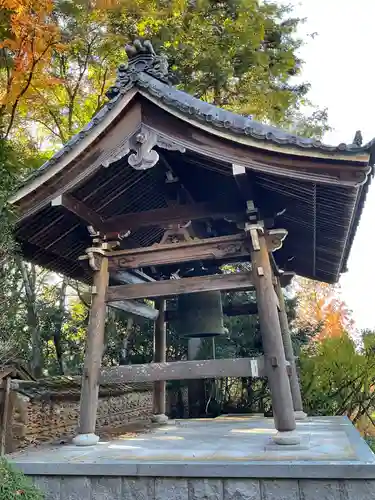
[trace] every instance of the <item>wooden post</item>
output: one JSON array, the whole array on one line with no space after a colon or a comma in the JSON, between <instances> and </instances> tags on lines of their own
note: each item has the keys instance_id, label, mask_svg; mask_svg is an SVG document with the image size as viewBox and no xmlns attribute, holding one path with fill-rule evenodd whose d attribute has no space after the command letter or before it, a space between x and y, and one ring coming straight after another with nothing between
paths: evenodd
<instances>
[{"instance_id":1,"label":"wooden post","mask_svg":"<svg viewBox=\"0 0 375 500\"><path fill-rule=\"evenodd\" d=\"M105 299L108 286L109 277L108 270L108 260L104 255L100 259L99 269L94 271L93 283L92 300L87 334L84 365L81 392L79 433L73 440L74 444L81 446L87 446L95 444L99 441L99 437L95 435L96 418L98 402L99 384L100 369L104 346L104 338L106 307Z\"/></svg>"},{"instance_id":2,"label":"wooden post","mask_svg":"<svg viewBox=\"0 0 375 500\"><path fill-rule=\"evenodd\" d=\"M276 275L276 291L279 301L280 308L279 311L279 317L282 337L284 348L285 356L290 365L290 375L289 379L293 403L295 415L295 418L298 420L306 418L306 413L304 413L303 408L302 400L295 359L288 321L285 304L284 294L283 294L279 277Z\"/></svg>"},{"instance_id":3,"label":"wooden post","mask_svg":"<svg viewBox=\"0 0 375 500\"><path fill-rule=\"evenodd\" d=\"M9 375L4 382L4 391L3 406L3 410L1 418L0 449L0 456L4 456L6 449L6 439L8 428L8 424L11 423L11 419L9 419L10 394L11 382L11 378Z\"/></svg>"},{"instance_id":4,"label":"wooden post","mask_svg":"<svg viewBox=\"0 0 375 500\"><path fill-rule=\"evenodd\" d=\"M295 430L296 426L292 399L280 326L272 279L272 272L264 230L259 226L249 226L248 230L251 237L251 256L253 280L256 290L259 319L265 358L265 367L272 398L275 426L278 431L273 440L278 444L297 444L301 441Z\"/></svg>"},{"instance_id":5,"label":"wooden post","mask_svg":"<svg viewBox=\"0 0 375 500\"><path fill-rule=\"evenodd\" d=\"M205 403L205 385L204 380L200 379L192 379L188 381L188 400L189 418L199 418L203 410ZM193 361L202 359L202 355L201 351L203 342L203 338L197 337L193 337L188 339L188 360ZM195 311L191 311L192 316Z\"/></svg>"},{"instance_id":6,"label":"wooden post","mask_svg":"<svg viewBox=\"0 0 375 500\"><path fill-rule=\"evenodd\" d=\"M165 299L162 298L155 301L155 305L159 312L159 314L155 322L154 329L154 362L159 363L166 361L166 341L165 308ZM165 424L169 421L166 415L166 381L154 381L153 400L153 416L152 418L153 422L160 424Z\"/></svg>"}]
</instances>

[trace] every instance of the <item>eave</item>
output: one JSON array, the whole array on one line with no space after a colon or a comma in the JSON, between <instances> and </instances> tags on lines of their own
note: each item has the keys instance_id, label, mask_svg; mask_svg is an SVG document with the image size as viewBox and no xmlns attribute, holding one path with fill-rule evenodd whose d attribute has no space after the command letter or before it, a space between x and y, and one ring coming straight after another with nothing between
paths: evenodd
<instances>
[{"instance_id":1,"label":"eave","mask_svg":"<svg viewBox=\"0 0 375 500\"><path fill-rule=\"evenodd\" d=\"M290 254L298 254L298 265L286 269L323 281L335 282L345 267L370 180L372 144L361 147L354 145L327 146L317 141L296 136L215 107L188 95L144 71L136 74L124 86L122 78L111 99L86 127L45 164L35 174L9 201L17 208L20 216L17 231L29 256L40 255L40 264L54 267L54 254L61 272L70 272L78 279L90 281L90 272L77 265L76 260L90 242L86 226L78 221L79 214L70 212L63 206L51 206L51 202L69 193L84 205L88 196L92 220L108 221L112 216L130 214L135 211L159 210L168 205L149 174L135 173L128 164L133 139L142 130L158 138L154 146L161 146L164 168L169 162L189 184L189 172L196 172L197 183L190 186L193 200L212 203L210 191L214 185L218 195L238 201L238 191L232 175L233 168L242 168L249 181L261 195L260 205L266 200L276 212L286 204L289 212L277 222L286 226L290 234L288 241L276 257L279 267L288 266ZM135 241L140 246L157 243L164 231L160 226L137 231ZM154 201L135 205L127 201L129 197L142 198L146 186L154 191ZM163 152L164 144L182 152ZM103 204L103 196L109 198L112 192L114 199ZM221 234L239 229L226 227ZM207 187L199 192L199 183ZM244 216L246 199L242 199Z\"/></svg>"},{"instance_id":2,"label":"eave","mask_svg":"<svg viewBox=\"0 0 375 500\"><path fill-rule=\"evenodd\" d=\"M257 150L262 153L276 154L304 159L339 162L364 166L368 166L372 142L362 148L355 145L340 144L336 146L329 146L318 141L293 135L271 126L261 124L253 120L213 106L165 84L141 72L129 88L121 88L120 93L103 107L83 129L77 134L59 151L39 169L30 178L10 199L11 204L15 203L59 172L76 159L106 132L122 114L138 94L173 116L199 130L204 131L220 140L224 139L236 144Z\"/></svg>"}]
</instances>

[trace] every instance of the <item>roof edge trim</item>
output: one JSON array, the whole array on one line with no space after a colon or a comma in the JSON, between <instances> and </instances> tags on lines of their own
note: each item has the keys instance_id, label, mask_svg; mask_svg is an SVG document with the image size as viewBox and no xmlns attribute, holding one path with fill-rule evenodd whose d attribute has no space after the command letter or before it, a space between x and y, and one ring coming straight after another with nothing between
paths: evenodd
<instances>
[{"instance_id":1,"label":"roof edge trim","mask_svg":"<svg viewBox=\"0 0 375 500\"><path fill-rule=\"evenodd\" d=\"M229 140L233 142L263 150L274 152L285 155L299 156L303 158L313 158L351 162L360 162L365 165L368 164L370 157L370 152L359 150L358 153L352 152L350 154L337 152L324 152L310 148L305 150L290 146L282 145L278 145L274 143L253 139L247 136L243 136L210 126L196 119L188 117L187 115L173 107L166 104L159 98L154 96L146 89L138 88L138 92L147 99L157 106L181 120L190 124L213 135Z\"/></svg>"},{"instance_id":2,"label":"roof edge trim","mask_svg":"<svg viewBox=\"0 0 375 500\"><path fill-rule=\"evenodd\" d=\"M105 105L106 114L102 121L92 128L86 136L82 140L57 162L49 167L46 171L20 188L8 201L11 204L15 204L43 184L62 170L73 161L102 133L130 102L137 93L137 89L133 88L110 109Z\"/></svg>"}]
</instances>

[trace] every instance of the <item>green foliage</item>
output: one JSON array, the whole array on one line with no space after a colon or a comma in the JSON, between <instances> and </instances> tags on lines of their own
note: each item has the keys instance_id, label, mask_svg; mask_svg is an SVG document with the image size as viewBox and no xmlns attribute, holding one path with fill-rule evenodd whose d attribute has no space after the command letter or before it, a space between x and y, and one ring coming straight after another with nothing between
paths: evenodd
<instances>
[{"instance_id":1,"label":"green foliage","mask_svg":"<svg viewBox=\"0 0 375 500\"><path fill-rule=\"evenodd\" d=\"M25 500L43 500L44 496L32 483L30 479L24 476L23 473L17 470L4 459L0 459L0 500L17 500L21 498Z\"/></svg>"},{"instance_id":2,"label":"green foliage","mask_svg":"<svg viewBox=\"0 0 375 500\"><path fill-rule=\"evenodd\" d=\"M208 1L180 2L178 9L165 12L159 17L153 11L145 17L137 12L130 14L126 8L113 13L111 17L111 29L118 34L125 34L131 39L139 35L153 40L156 46L167 54L180 83L181 88L209 102L277 123L282 123L286 110L295 107L306 94L309 86L304 84L296 86L288 85L289 78L300 72L301 62L295 54L301 43L295 36L296 30L300 20L289 17L290 9L269 3L260 3L254 0L239 0L231 2Z\"/></svg>"},{"instance_id":3,"label":"green foliage","mask_svg":"<svg viewBox=\"0 0 375 500\"><path fill-rule=\"evenodd\" d=\"M319 137L327 128L327 111L314 110L311 116L304 116L300 109L310 104L307 98L309 84L294 85L291 78L301 73L302 63L296 53L302 42L296 36L296 29L302 21L293 17L290 8L272 3L261 3L256 0L238 0L227 2L204 0L193 2L186 0L164 2L139 0L135 2L121 1L118 8L96 10L88 9L85 2L70 2L61 0L55 3L53 17L60 28L64 47L54 52L52 60L46 71L55 84L34 89L31 101L24 99L19 111L26 123L38 124L40 133L48 136L49 143L56 147L65 142L83 127L105 102L105 91L113 81L118 64L126 59L124 45L138 36L152 39L156 49L165 53L176 76L180 88L204 100L240 113L253 116L257 119L282 125L295 131Z\"/></svg>"},{"instance_id":4,"label":"green foliage","mask_svg":"<svg viewBox=\"0 0 375 500\"><path fill-rule=\"evenodd\" d=\"M291 113L287 113L285 120L285 125L289 128L292 133L305 137L322 138L325 133L332 130L328 123L328 114L327 109L320 110L316 108L310 115L306 114L306 108L304 114L299 110Z\"/></svg>"},{"instance_id":5,"label":"green foliage","mask_svg":"<svg viewBox=\"0 0 375 500\"><path fill-rule=\"evenodd\" d=\"M373 452L375 453L375 438L371 436L367 436L365 439L367 443L370 447Z\"/></svg>"},{"instance_id":6,"label":"green foliage","mask_svg":"<svg viewBox=\"0 0 375 500\"><path fill-rule=\"evenodd\" d=\"M0 138L0 223L2 230L0 233L0 257L4 258L8 251L13 246L12 237L13 217L7 205L7 201L10 193L16 184L18 180L16 165L16 156L15 152L8 141Z\"/></svg>"},{"instance_id":7,"label":"green foliage","mask_svg":"<svg viewBox=\"0 0 375 500\"><path fill-rule=\"evenodd\" d=\"M372 333L367 339L362 350L358 349L351 338L346 334L339 337L327 337L318 342L313 343L301 354L301 370L303 391L305 402L305 408L310 414L329 415L348 415L354 422L358 422L362 416L372 417L375 401L375 396L373 390L373 382L375 375L375 358L373 354L374 344L374 334Z\"/></svg>"}]
</instances>

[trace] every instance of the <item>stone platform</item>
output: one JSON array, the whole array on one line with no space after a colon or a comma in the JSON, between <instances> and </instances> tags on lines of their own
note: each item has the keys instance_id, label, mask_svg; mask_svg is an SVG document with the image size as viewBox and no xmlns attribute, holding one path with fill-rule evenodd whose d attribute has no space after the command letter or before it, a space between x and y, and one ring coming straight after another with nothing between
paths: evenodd
<instances>
[{"instance_id":1,"label":"stone platform","mask_svg":"<svg viewBox=\"0 0 375 500\"><path fill-rule=\"evenodd\" d=\"M92 447L80 448L71 445L45 447L10 455L10 459L47 492L47 500L168 500L354 500L375 499L375 456L348 420L343 417L314 417L298 423L298 431L302 438L300 446L275 446L271 440L274 433L273 419L259 418L248 416L226 416L215 419L185 420L171 422L167 425L144 433L124 436Z\"/></svg>"}]
</instances>

